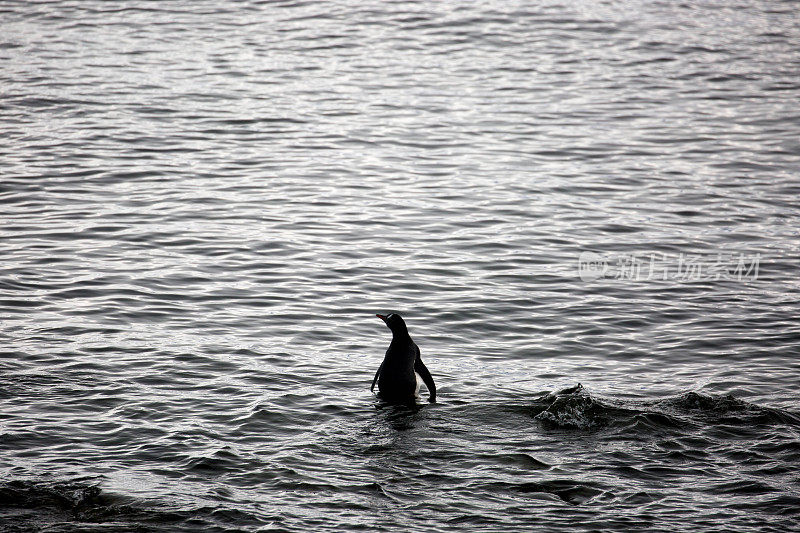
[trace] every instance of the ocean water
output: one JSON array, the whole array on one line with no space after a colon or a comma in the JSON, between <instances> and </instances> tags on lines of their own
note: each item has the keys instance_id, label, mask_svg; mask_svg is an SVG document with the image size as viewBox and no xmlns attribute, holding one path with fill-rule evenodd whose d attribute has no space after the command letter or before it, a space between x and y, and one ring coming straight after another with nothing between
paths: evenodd
<instances>
[{"instance_id":1,"label":"ocean water","mask_svg":"<svg viewBox=\"0 0 800 533\"><path fill-rule=\"evenodd\" d=\"M0 9L0 531L679 531L788 531L800 529L800 268L800 17L793 1L590 2L180 1L169 2L1 1ZM374 313L402 312L439 389L438 402L407 406L385 405L368 390L391 335Z\"/></svg>"}]
</instances>

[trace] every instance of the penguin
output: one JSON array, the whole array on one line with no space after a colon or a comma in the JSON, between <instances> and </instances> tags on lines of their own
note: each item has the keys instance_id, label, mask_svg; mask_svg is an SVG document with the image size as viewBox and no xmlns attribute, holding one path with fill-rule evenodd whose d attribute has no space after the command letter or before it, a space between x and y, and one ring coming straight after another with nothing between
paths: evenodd
<instances>
[{"instance_id":1,"label":"penguin","mask_svg":"<svg viewBox=\"0 0 800 533\"><path fill-rule=\"evenodd\" d=\"M392 332L393 337L384 359L376 373L370 390L374 391L375 384L378 383L380 397L388 401L406 401L414 399L417 395L419 390L418 376L423 380L429 392L429 402L436 402L436 386L430 373L422 361L419 348L409 335L406 324L400 315L393 313L388 315L375 315L384 321Z\"/></svg>"}]
</instances>

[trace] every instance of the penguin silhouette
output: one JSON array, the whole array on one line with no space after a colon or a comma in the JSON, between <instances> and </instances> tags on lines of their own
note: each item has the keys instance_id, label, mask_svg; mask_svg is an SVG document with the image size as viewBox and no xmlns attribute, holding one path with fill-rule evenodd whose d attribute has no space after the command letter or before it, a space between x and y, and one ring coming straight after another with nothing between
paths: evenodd
<instances>
[{"instance_id":1,"label":"penguin silhouette","mask_svg":"<svg viewBox=\"0 0 800 533\"><path fill-rule=\"evenodd\" d=\"M397 402L408 401L415 398L419 390L419 384L417 376L421 377L429 392L429 401L436 402L436 386L430 373L422 361L419 348L409 335L406 324L400 315L393 313L388 315L377 314L386 324L392 332L393 336L391 343L379 368L372 382L371 391L373 391L377 381L381 398L388 401Z\"/></svg>"}]
</instances>

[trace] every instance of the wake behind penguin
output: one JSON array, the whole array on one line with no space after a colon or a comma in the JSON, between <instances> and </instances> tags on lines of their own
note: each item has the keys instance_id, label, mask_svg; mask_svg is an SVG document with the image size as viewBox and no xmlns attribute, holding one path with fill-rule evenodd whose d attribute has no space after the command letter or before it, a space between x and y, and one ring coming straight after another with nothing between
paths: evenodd
<instances>
[{"instance_id":1,"label":"wake behind penguin","mask_svg":"<svg viewBox=\"0 0 800 533\"><path fill-rule=\"evenodd\" d=\"M386 324L392 332L393 338L382 362L372 382L371 391L373 391L377 381L379 389L379 396L383 399L390 402L405 402L414 400L419 390L418 376L422 379L429 392L429 402L436 402L436 388L433 378L421 359L419 348L409 335L406 324L400 315L393 313L388 315L377 314Z\"/></svg>"}]
</instances>

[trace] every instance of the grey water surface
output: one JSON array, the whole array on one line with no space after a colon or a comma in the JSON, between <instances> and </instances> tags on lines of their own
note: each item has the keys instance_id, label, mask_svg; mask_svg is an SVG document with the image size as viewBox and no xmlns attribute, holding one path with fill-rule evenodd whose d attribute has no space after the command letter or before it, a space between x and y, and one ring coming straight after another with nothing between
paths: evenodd
<instances>
[{"instance_id":1,"label":"grey water surface","mask_svg":"<svg viewBox=\"0 0 800 533\"><path fill-rule=\"evenodd\" d=\"M787 531L800 529L800 210L800 14L789 1L581 2L204 1L110 2L0 2L0 531ZM389 332L374 313L401 312L439 389L436 404L385 406L368 388L389 341Z\"/></svg>"}]
</instances>

